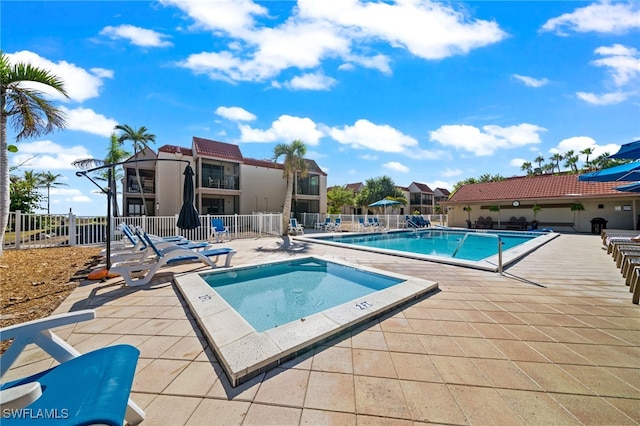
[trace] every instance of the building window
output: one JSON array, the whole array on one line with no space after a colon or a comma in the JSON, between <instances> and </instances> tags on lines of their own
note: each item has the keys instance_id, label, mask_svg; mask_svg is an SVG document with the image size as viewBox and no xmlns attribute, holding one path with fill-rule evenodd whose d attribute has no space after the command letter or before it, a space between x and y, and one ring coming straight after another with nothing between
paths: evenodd
<instances>
[{"instance_id":1,"label":"building window","mask_svg":"<svg viewBox=\"0 0 640 426\"><path fill-rule=\"evenodd\" d=\"M155 193L155 172L152 170L139 169L140 182L142 185L144 193ZM138 182L135 168L127 168L127 192L132 193L140 193Z\"/></svg>"},{"instance_id":2,"label":"building window","mask_svg":"<svg viewBox=\"0 0 640 426\"><path fill-rule=\"evenodd\" d=\"M141 216L142 214L142 200L140 199L127 199L127 215L130 216Z\"/></svg>"},{"instance_id":3,"label":"building window","mask_svg":"<svg viewBox=\"0 0 640 426\"><path fill-rule=\"evenodd\" d=\"M320 210L320 205L319 200L296 200L293 205L293 213L297 215L303 213L320 213L319 208Z\"/></svg>"},{"instance_id":4,"label":"building window","mask_svg":"<svg viewBox=\"0 0 640 426\"><path fill-rule=\"evenodd\" d=\"M303 195L320 195L320 183L320 176L316 174L310 174L303 178L299 177L297 180L297 193Z\"/></svg>"}]
</instances>

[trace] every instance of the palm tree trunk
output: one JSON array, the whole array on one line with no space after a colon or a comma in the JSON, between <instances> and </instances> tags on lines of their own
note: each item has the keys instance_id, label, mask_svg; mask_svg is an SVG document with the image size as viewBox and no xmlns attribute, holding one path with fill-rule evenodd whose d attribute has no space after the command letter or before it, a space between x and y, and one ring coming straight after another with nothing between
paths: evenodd
<instances>
[{"instance_id":1,"label":"palm tree trunk","mask_svg":"<svg viewBox=\"0 0 640 426\"><path fill-rule=\"evenodd\" d=\"M0 257L2 257L5 232L8 223L10 202L9 185L9 174L8 147L6 136L6 116L4 113L4 101L0 107ZM4 100L4 95L0 96Z\"/></svg>"},{"instance_id":2,"label":"palm tree trunk","mask_svg":"<svg viewBox=\"0 0 640 426\"><path fill-rule=\"evenodd\" d=\"M138 156L140 152L134 147L135 151L136 151L135 154L134 158L136 161L135 166L136 178L138 185L142 201L142 205L141 212L142 215L146 215L146 200L144 195L144 191L141 182L137 160L138 160Z\"/></svg>"},{"instance_id":3,"label":"palm tree trunk","mask_svg":"<svg viewBox=\"0 0 640 426\"><path fill-rule=\"evenodd\" d=\"M50 215L50 184L48 184L47 187L47 215Z\"/></svg>"},{"instance_id":4,"label":"palm tree trunk","mask_svg":"<svg viewBox=\"0 0 640 426\"><path fill-rule=\"evenodd\" d=\"M288 233L288 228L291 216L291 209L293 190L293 183L294 177L292 173L287 176L287 187L285 199L283 209L283 223L282 235L287 237Z\"/></svg>"}]
</instances>

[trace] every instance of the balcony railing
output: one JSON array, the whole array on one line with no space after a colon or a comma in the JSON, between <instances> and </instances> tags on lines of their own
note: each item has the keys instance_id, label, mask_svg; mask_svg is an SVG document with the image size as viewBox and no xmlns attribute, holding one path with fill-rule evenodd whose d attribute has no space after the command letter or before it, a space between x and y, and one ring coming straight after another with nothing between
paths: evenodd
<instances>
[{"instance_id":1,"label":"balcony railing","mask_svg":"<svg viewBox=\"0 0 640 426\"><path fill-rule=\"evenodd\" d=\"M202 187L205 188L221 189L234 190L239 190L239 176L233 175L229 175L221 177L207 177L202 179Z\"/></svg>"},{"instance_id":2,"label":"balcony railing","mask_svg":"<svg viewBox=\"0 0 640 426\"><path fill-rule=\"evenodd\" d=\"M141 179L142 184L144 193L151 193L149 194L155 193L154 181L150 179ZM132 193L140 193L139 185L136 179L130 179L127 186L127 192Z\"/></svg>"}]
</instances>

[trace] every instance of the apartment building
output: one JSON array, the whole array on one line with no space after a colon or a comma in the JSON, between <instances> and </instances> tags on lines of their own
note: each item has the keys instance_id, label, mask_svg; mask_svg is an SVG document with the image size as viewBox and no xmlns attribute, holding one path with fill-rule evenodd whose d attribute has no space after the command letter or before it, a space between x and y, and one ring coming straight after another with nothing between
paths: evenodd
<instances>
[{"instance_id":1,"label":"apartment building","mask_svg":"<svg viewBox=\"0 0 640 426\"><path fill-rule=\"evenodd\" d=\"M125 170L123 198L124 214L133 216L144 214L142 205L146 206L146 214L161 216L177 214L182 206L183 173L186 165L190 164L195 174L195 205L200 213L216 215L249 214L256 212L282 212L286 189L286 181L283 177L283 164L270 161L244 157L237 145L197 137L193 137L191 147L165 145L159 148L157 154L150 148L139 154L139 159L152 160L138 163L142 181L142 193L136 181L134 164L126 165ZM303 177L296 172L292 205L292 214L326 212L327 174L312 160L307 160L308 175Z\"/></svg>"}]
</instances>

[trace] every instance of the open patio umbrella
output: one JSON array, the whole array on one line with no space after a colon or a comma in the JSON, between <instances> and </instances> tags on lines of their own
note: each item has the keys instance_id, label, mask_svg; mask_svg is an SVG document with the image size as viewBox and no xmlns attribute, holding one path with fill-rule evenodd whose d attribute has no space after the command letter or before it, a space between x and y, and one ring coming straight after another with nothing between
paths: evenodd
<instances>
[{"instance_id":1,"label":"open patio umbrella","mask_svg":"<svg viewBox=\"0 0 640 426\"><path fill-rule=\"evenodd\" d=\"M185 176L183 191L183 203L177 222L177 226L181 229L191 230L201 226L201 223L198 212L194 205L194 188L193 179L194 173L190 165L188 164L183 173Z\"/></svg>"},{"instance_id":2,"label":"open patio umbrella","mask_svg":"<svg viewBox=\"0 0 640 426\"><path fill-rule=\"evenodd\" d=\"M614 154L609 156L608 158L615 159L628 159L635 160L640 159L640 140L633 142L622 145L618 152Z\"/></svg>"},{"instance_id":3,"label":"open patio umbrella","mask_svg":"<svg viewBox=\"0 0 640 426\"><path fill-rule=\"evenodd\" d=\"M640 161L636 161L612 167L585 174L579 176L579 181L604 182L627 181L640 181Z\"/></svg>"},{"instance_id":4,"label":"open patio umbrella","mask_svg":"<svg viewBox=\"0 0 640 426\"><path fill-rule=\"evenodd\" d=\"M386 207L389 206L397 205L402 204L401 202L393 200L387 199L383 199L375 202L369 205L369 207L384 207L386 213Z\"/></svg>"}]
</instances>

